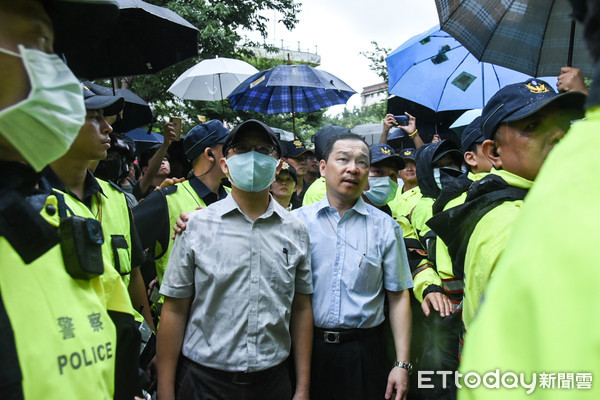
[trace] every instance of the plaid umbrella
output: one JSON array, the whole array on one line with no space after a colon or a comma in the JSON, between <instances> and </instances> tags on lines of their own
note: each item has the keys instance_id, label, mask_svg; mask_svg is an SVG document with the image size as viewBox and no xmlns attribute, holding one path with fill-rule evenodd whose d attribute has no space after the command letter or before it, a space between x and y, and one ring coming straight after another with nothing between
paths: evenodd
<instances>
[{"instance_id":1,"label":"plaid umbrella","mask_svg":"<svg viewBox=\"0 0 600 400\"><path fill-rule=\"evenodd\" d=\"M234 110L243 110L269 114L288 112L292 113L295 136L295 112L311 112L335 105L345 104L352 95L357 93L344 82L330 73L301 64L302 65L280 65L273 68L253 75L240 84L228 97Z\"/></svg>"},{"instance_id":2,"label":"plaid umbrella","mask_svg":"<svg viewBox=\"0 0 600 400\"><path fill-rule=\"evenodd\" d=\"M503 66L534 76L554 76L560 74L560 68L566 65L580 68L585 76L591 76L593 66L582 37L583 27L572 18L572 8L566 0L435 0L442 30L448 32L460 42L479 60Z\"/></svg>"}]
</instances>

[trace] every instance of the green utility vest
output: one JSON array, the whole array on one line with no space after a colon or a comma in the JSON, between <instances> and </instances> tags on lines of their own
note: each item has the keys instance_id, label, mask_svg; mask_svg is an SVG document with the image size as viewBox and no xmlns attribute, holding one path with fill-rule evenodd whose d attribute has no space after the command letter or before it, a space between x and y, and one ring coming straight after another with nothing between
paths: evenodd
<instances>
[{"instance_id":1,"label":"green utility vest","mask_svg":"<svg viewBox=\"0 0 600 400\"><path fill-rule=\"evenodd\" d=\"M30 264L25 264L17 253L4 237L0 237L0 297L11 325L2 328L12 328L18 359L10 359L4 349L0 355L0 370L5 371L21 370L23 395L25 399L113 399L116 353L116 330L108 314L104 296L97 296L103 285L101 278L86 280L73 279L66 271L60 245L56 245ZM53 227L59 227L60 220L56 196L48 196L40 213ZM2 396L7 395L3 388Z\"/></svg>"},{"instance_id":2,"label":"green utility vest","mask_svg":"<svg viewBox=\"0 0 600 400\"><path fill-rule=\"evenodd\" d=\"M113 253L112 239L110 235L110 230L104 230L104 226L107 218L114 218L106 215L110 208L108 198L101 193L98 193L92 197L92 201L91 210L83 203L70 195L59 191L55 189L56 192L63 195L68 210L67 215L75 215L87 218L95 219L101 222L104 234L104 243L102 246L102 254L105 267L101 279L103 284L99 291L99 295L105 297L108 309L119 312L134 315L134 311L129 296L127 289L117 270L113 267L115 259ZM125 223L128 224L129 218L126 213ZM111 223L108 228L114 228ZM123 196L123 203L127 202ZM129 261L129 266L128 272L131 269ZM124 256L119 254L120 258Z\"/></svg>"},{"instance_id":3,"label":"green utility vest","mask_svg":"<svg viewBox=\"0 0 600 400\"><path fill-rule=\"evenodd\" d=\"M100 196L100 204L94 202L99 209L97 215L105 236L105 244L102 249L106 254L112 260L116 270L121 276L126 286L129 286L131 269L132 269L131 260L132 260L131 253L132 249L131 238L131 231L129 209L125 195L111 184L103 180L96 178L101 187L105 197Z\"/></svg>"}]
</instances>

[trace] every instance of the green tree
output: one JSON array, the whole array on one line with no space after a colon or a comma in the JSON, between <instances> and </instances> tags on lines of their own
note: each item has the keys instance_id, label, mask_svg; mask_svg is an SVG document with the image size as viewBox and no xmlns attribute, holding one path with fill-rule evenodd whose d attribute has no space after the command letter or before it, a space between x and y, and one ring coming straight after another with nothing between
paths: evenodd
<instances>
[{"instance_id":1,"label":"green tree","mask_svg":"<svg viewBox=\"0 0 600 400\"><path fill-rule=\"evenodd\" d=\"M383 81L388 82L388 77L387 66L385 60L387 56L392 50L388 48L380 47L377 42L373 41L370 43L374 46L374 50L360 52L360 54L367 58L370 62L370 69L376 73L377 75L381 77Z\"/></svg>"},{"instance_id":2,"label":"green tree","mask_svg":"<svg viewBox=\"0 0 600 400\"><path fill-rule=\"evenodd\" d=\"M323 119L323 124L341 126L350 129L358 125L373 123L382 123L385 116L386 108L387 106L385 102L381 102L372 105L360 107L355 107L351 110L346 109L339 115L331 117L325 116Z\"/></svg>"}]
</instances>

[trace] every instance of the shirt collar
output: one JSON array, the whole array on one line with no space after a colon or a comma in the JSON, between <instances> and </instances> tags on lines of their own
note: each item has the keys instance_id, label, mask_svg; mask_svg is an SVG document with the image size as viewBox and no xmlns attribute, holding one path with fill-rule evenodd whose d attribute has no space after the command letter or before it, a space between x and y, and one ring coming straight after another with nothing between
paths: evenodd
<instances>
[{"instance_id":1,"label":"shirt collar","mask_svg":"<svg viewBox=\"0 0 600 400\"><path fill-rule=\"evenodd\" d=\"M194 174L189 180L190 185L201 199L208 205L218 200L227 197L227 192L222 184L219 185L218 192L218 199L216 195L197 177Z\"/></svg>"},{"instance_id":2,"label":"shirt collar","mask_svg":"<svg viewBox=\"0 0 600 400\"><path fill-rule=\"evenodd\" d=\"M236 210L241 214L245 215L235 200L233 195L229 194L222 200L216 203L219 207L218 214L222 217ZM269 203L267 208L260 218L267 218L276 213L282 220L287 212L269 193Z\"/></svg>"},{"instance_id":3,"label":"shirt collar","mask_svg":"<svg viewBox=\"0 0 600 400\"><path fill-rule=\"evenodd\" d=\"M350 210L354 210L357 214L368 215L367 206L361 195L358 200ZM330 204L326 194L323 199L317 203L317 213L324 209L328 209L335 210Z\"/></svg>"},{"instance_id":4,"label":"shirt collar","mask_svg":"<svg viewBox=\"0 0 600 400\"><path fill-rule=\"evenodd\" d=\"M99 193L106 197L106 195L104 194L100 185L90 170L87 170L84 185L84 195L82 199L80 199L74 194L70 191L56 174L49 165L42 172L43 176L50 185L53 188L68 194L74 197L87 204L91 197Z\"/></svg>"},{"instance_id":5,"label":"shirt collar","mask_svg":"<svg viewBox=\"0 0 600 400\"><path fill-rule=\"evenodd\" d=\"M533 181L528 180L513 173L509 172L505 170L497 170L494 167L490 173L497 175L504 179L510 186L513 186L518 188L529 189L532 187Z\"/></svg>"}]
</instances>

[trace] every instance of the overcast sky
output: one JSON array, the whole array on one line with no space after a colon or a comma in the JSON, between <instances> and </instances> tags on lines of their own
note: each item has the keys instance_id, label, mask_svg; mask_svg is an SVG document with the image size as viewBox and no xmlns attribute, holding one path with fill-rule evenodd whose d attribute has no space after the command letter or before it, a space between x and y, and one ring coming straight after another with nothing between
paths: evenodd
<instances>
[{"instance_id":1,"label":"overcast sky","mask_svg":"<svg viewBox=\"0 0 600 400\"><path fill-rule=\"evenodd\" d=\"M434 0L299 0L302 4L301 11L298 16L300 22L292 32L288 31L280 24L275 26L271 23L269 31L269 40L274 40L279 46L282 39L286 45L297 47L298 40L303 51L309 49L314 53L316 45L317 52L321 57L321 64L318 68L334 74L353 88L357 93L347 102L350 107L360 105L360 95L363 87L379 83L382 79L369 69L369 60L360 54L361 51L371 51L375 49L370 43L374 41L384 48L394 49L413 36L427 30L438 23L438 18ZM331 112L339 112L344 106L331 107Z\"/></svg>"}]
</instances>

